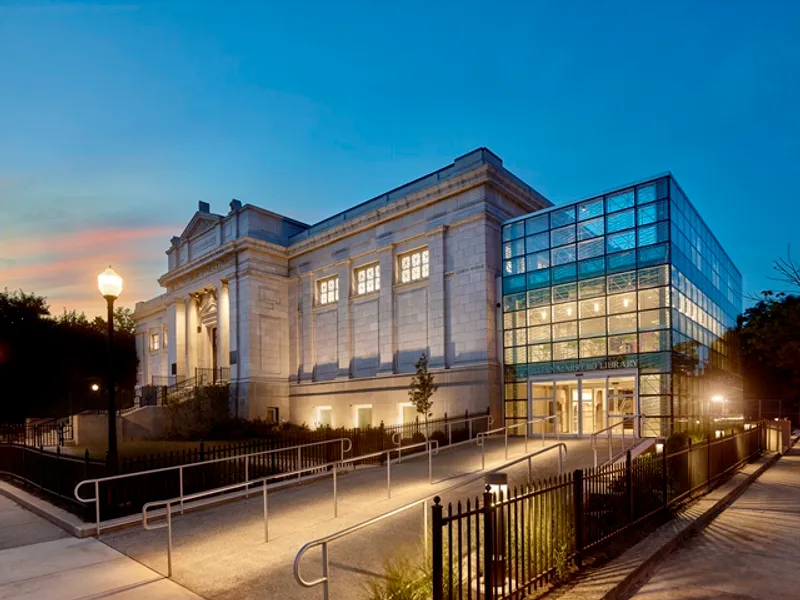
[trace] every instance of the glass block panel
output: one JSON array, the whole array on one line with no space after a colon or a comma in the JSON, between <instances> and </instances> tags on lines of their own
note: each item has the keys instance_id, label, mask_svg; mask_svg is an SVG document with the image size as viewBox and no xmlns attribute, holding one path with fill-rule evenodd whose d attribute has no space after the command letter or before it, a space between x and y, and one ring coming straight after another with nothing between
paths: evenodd
<instances>
[{"instance_id":1,"label":"glass block panel","mask_svg":"<svg viewBox=\"0 0 800 600\"><path fill-rule=\"evenodd\" d=\"M577 304L573 302L552 306L553 314L553 322L557 322L577 319Z\"/></svg>"},{"instance_id":2,"label":"glass block panel","mask_svg":"<svg viewBox=\"0 0 800 600\"><path fill-rule=\"evenodd\" d=\"M601 217L595 219L579 223L577 227L577 236L578 240L583 240L601 236L605 233L605 219Z\"/></svg>"},{"instance_id":3,"label":"glass block panel","mask_svg":"<svg viewBox=\"0 0 800 600\"><path fill-rule=\"evenodd\" d=\"M504 363L511 365L528 363L527 356L527 347L522 346L520 347L512 347L504 349Z\"/></svg>"},{"instance_id":4,"label":"glass block panel","mask_svg":"<svg viewBox=\"0 0 800 600\"><path fill-rule=\"evenodd\" d=\"M550 213L550 224L551 228L558 228L575 222L575 205L555 210Z\"/></svg>"},{"instance_id":5,"label":"glass block panel","mask_svg":"<svg viewBox=\"0 0 800 600\"><path fill-rule=\"evenodd\" d=\"M581 279L592 278L605 273L605 258L602 257L592 259L583 261L579 263L579 278Z\"/></svg>"},{"instance_id":6,"label":"glass block panel","mask_svg":"<svg viewBox=\"0 0 800 600\"><path fill-rule=\"evenodd\" d=\"M643 267L666 263L668 256L668 244L660 244L638 249L638 260L639 266Z\"/></svg>"},{"instance_id":7,"label":"glass block panel","mask_svg":"<svg viewBox=\"0 0 800 600\"><path fill-rule=\"evenodd\" d=\"M623 314L613 315L608 317L608 333L611 334L634 332L637 330L637 317L636 313Z\"/></svg>"},{"instance_id":8,"label":"glass block panel","mask_svg":"<svg viewBox=\"0 0 800 600\"><path fill-rule=\"evenodd\" d=\"M559 360L578 359L578 341L568 341L564 342L554 343L552 348L553 356L553 360Z\"/></svg>"},{"instance_id":9,"label":"glass block panel","mask_svg":"<svg viewBox=\"0 0 800 600\"><path fill-rule=\"evenodd\" d=\"M549 224L548 215L540 215L542 216L537 216L527 219L524 224L525 228L525 234L530 236L530 235L549 230Z\"/></svg>"},{"instance_id":10,"label":"glass block panel","mask_svg":"<svg viewBox=\"0 0 800 600\"><path fill-rule=\"evenodd\" d=\"M593 258L604 254L605 244L605 239L601 237L582 242L578 244L578 258L582 260L583 259Z\"/></svg>"},{"instance_id":11,"label":"glass block panel","mask_svg":"<svg viewBox=\"0 0 800 600\"><path fill-rule=\"evenodd\" d=\"M606 334L606 320L603 316L598 318L586 319L580 321L580 335L582 338L599 336Z\"/></svg>"},{"instance_id":12,"label":"glass block panel","mask_svg":"<svg viewBox=\"0 0 800 600\"><path fill-rule=\"evenodd\" d=\"M670 295L668 287L664 287L660 288L651 288L639 291L639 310L647 310L665 307L669 306Z\"/></svg>"},{"instance_id":13,"label":"glass block panel","mask_svg":"<svg viewBox=\"0 0 800 600\"><path fill-rule=\"evenodd\" d=\"M618 292L634 290L636 289L636 283L637 279L635 270L630 272L609 275L607 279L608 281L607 288L610 295Z\"/></svg>"},{"instance_id":14,"label":"glass block panel","mask_svg":"<svg viewBox=\"0 0 800 600\"><path fill-rule=\"evenodd\" d=\"M606 281L605 277L600 277L598 278L579 282L578 286L579 292L579 298L583 299L596 297L604 295L606 290Z\"/></svg>"},{"instance_id":15,"label":"glass block panel","mask_svg":"<svg viewBox=\"0 0 800 600\"><path fill-rule=\"evenodd\" d=\"M595 299L583 300L579 303L579 315L581 319L591 318L606 315L606 304L603 298L593 298Z\"/></svg>"},{"instance_id":16,"label":"glass block panel","mask_svg":"<svg viewBox=\"0 0 800 600\"><path fill-rule=\"evenodd\" d=\"M525 240L525 249L527 253L531 253L549 249L549 236L546 232L526 237Z\"/></svg>"},{"instance_id":17,"label":"glass block panel","mask_svg":"<svg viewBox=\"0 0 800 600\"><path fill-rule=\"evenodd\" d=\"M529 343L544 342L550 342L552 338L551 337L551 329L549 325L544 325L542 326L530 327L528 330L528 339Z\"/></svg>"},{"instance_id":18,"label":"glass block panel","mask_svg":"<svg viewBox=\"0 0 800 600\"><path fill-rule=\"evenodd\" d=\"M528 273L527 278L527 287L530 289L534 289L549 286L550 284L550 272L548 268Z\"/></svg>"},{"instance_id":19,"label":"glass block panel","mask_svg":"<svg viewBox=\"0 0 800 600\"><path fill-rule=\"evenodd\" d=\"M606 232L610 234L635 227L635 218L633 209L629 209L611 214L606 217Z\"/></svg>"},{"instance_id":20,"label":"glass block panel","mask_svg":"<svg viewBox=\"0 0 800 600\"><path fill-rule=\"evenodd\" d=\"M599 198L578 204L578 211L577 213L578 221L585 221L603 215L603 207L604 203L602 198Z\"/></svg>"},{"instance_id":21,"label":"glass block panel","mask_svg":"<svg viewBox=\"0 0 800 600\"><path fill-rule=\"evenodd\" d=\"M555 304L570 301L577 299L577 283L570 283L552 287L552 303Z\"/></svg>"},{"instance_id":22,"label":"glass block panel","mask_svg":"<svg viewBox=\"0 0 800 600\"><path fill-rule=\"evenodd\" d=\"M554 247L572 243L576 241L576 231L574 225L568 226L553 230L550 231L551 239L551 246Z\"/></svg>"},{"instance_id":23,"label":"glass block panel","mask_svg":"<svg viewBox=\"0 0 800 600\"><path fill-rule=\"evenodd\" d=\"M532 290L527 292L527 306L530 308L545 305L549 305L551 302L551 295L549 289L541 289L537 290Z\"/></svg>"},{"instance_id":24,"label":"glass block panel","mask_svg":"<svg viewBox=\"0 0 800 600\"><path fill-rule=\"evenodd\" d=\"M641 375L639 379L639 390L641 395L656 394L668 394L671 392L670 385L670 375L666 374L650 374L648 375Z\"/></svg>"},{"instance_id":25,"label":"glass block panel","mask_svg":"<svg viewBox=\"0 0 800 600\"><path fill-rule=\"evenodd\" d=\"M642 269L638 270L638 286L640 289L645 288L663 286L668 284L668 274L667 265Z\"/></svg>"},{"instance_id":26,"label":"glass block panel","mask_svg":"<svg viewBox=\"0 0 800 600\"><path fill-rule=\"evenodd\" d=\"M633 207L634 205L634 194L633 190L629 190L606 197L606 212L608 213Z\"/></svg>"},{"instance_id":27,"label":"glass block panel","mask_svg":"<svg viewBox=\"0 0 800 600\"><path fill-rule=\"evenodd\" d=\"M508 259L520 256L525 254L525 239L519 239L509 242L503 244L503 258Z\"/></svg>"},{"instance_id":28,"label":"glass block panel","mask_svg":"<svg viewBox=\"0 0 800 600\"><path fill-rule=\"evenodd\" d=\"M667 219L668 212L666 200L655 203L641 206L637 209L637 225L644 225Z\"/></svg>"},{"instance_id":29,"label":"glass block panel","mask_svg":"<svg viewBox=\"0 0 800 600\"><path fill-rule=\"evenodd\" d=\"M574 339L578 337L578 326L576 321L570 321L572 322L557 323L552 326L552 340L563 340Z\"/></svg>"},{"instance_id":30,"label":"glass block panel","mask_svg":"<svg viewBox=\"0 0 800 600\"><path fill-rule=\"evenodd\" d=\"M514 345L513 340L514 335L513 335L515 330L505 330L503 333L503 337L504 347L511 347Z\"/></svg>"},{"instance_id":31,"label":"glass block panel","mask_svg":"<svg viewBox=\"0 0 800 600\"><path fill-rule=\"evenodd\" d=\"M583 358L602 356L606 356L606 338L601 337L599 338L593 338L582 340L580 342L580 357Z\"/></svg>"},{"instance_id":32,"label":"glass block panel","mask_svg":"<svg viewBox=\"0 0 800 600\"><path fill-rule=\"evenodd\" d=\"M542 344L532 345L528 347L529 351L528 362L532 363L550 361L551 359L551 344L547 343L548 344Z\"/></svg>"},{"instance_id":33,"label":"glass block panel","mask_svg":"<svg viewBox=\"0 0 800 600\"><path fill-rule=\"evenodd\" d=\"M554 266L575 262L576 258L576 249L575 244L571 244L571 245L559 247L551 250L551 261Z\"/></svg>"},{"instance_id":34,"label":"glass block panel","mask_svg":"<svg viewBox=\"0 0 800 600\"><path fill-rule=\"evenodd\" d=\"M524 293L505 295L503 298L503 312L510 312L524 309L526 304L526 294Z\"/></svg>"},{"instance_id":35,"label":"glass block panel","mask_svg":"<svg viewBox=\"0 0 800 600\"><path fill-rule=\"evenodd\" d=\"M654 310L650 310L639 312L639 330L641 331L667 328L670 326L669 311L666 309L658 309Z\"/></svg>"},{"instance_id":36,"label":"glass block panel","mask_svg":"<svg viewBox=\"0 0 800 600\"><path fill-rule=\"evenodd\" d=\"M517 276L503 277L503 294L509 294L514 293L525 290L525 275L519 275Z\"/></svg>"},{"instance_id":37,"label":"glass block panel","mask_svg":"<svg viewBox=\"0 0 800 600\"><path fill-rule=\"evenodd\" d=\"M608 339L608 351L609 355L634 354L638 352L637 338L637 334L633 333L632 334L609 336Z\"/></svg>"},{"instance_id":38,"label":"glass block panel","mask_svg":"<svg viewBox=\"0 0 800 600\"><path fill-rule=\"evenodd\" d=\"M506 419L513 420L527 420L527 401L507 401L504 404L505 415ZM510 398L507 395L506 398ZM518 428L522 430L522 427Z\"/></svg>"},{"instance_id":39,"label":"glass block panel","mask_svg":"<svg viewBox=\"0 0 800 600\"><path fill-rule=\"evenodd\" d=\"M638 246L647 246L658 243L664 242L668 240L668 222L662 222L638 228Z\"/></svg>"},{"instance_id":40,"label":"glass block panel","mask_svg":"<svg viewBox=\"0 0 800 600\"><path fill-rule=\"evenodd\" d=\"M518 382L516 383L505 383L505 397L507 400L510 399L527 398L527 382Z\"/></svg>"},{"instance_id":41,"label":"glass block panel","mask_svg":"<svg viewBox=\"0 0 800 600\"><path fill-rule=\"evenodd\" d=\"M504 275L516 275L525 272L525 257L520 257L513 259L504 261Z\"/></svg>"},{"instance_id":42,"label":"glass block panel","mask_svg":"<svg viewBox=\"0 0 800 600\"><path fill-rule=\"evenodd\" d=\"M575 263L559 266L552 269L552 280L554 284L576 280L576 267Z\"/></svg>"},{"instance_id":43,"label":"glass block panel","mask_svg":"<svg viewBox=\"0 0 800 600\"><path fill-rule=\"evenodd\" d=\"M638 204L644 204L648 202L656 201L656 187L655 183L650 183L650 184L639 186L636 191Z\"/></svg>"},{"instance_id":44,"label":"glass block panel","mask_svg":"<svg viewBox=\"0 0 800 600\"><path fill-rule=\"evenodd\" d=\"M639 349L640 353L655 352L663 351L668 349L668 336L666 331L647 331L639 334Z\"/></svg>"},{"instance_id":45,"label":"glass block panel","mask_svg":"<svg viewBox=\"0 0 800 600\"><path fill-rule=\"evenodd\" d=\"M549 268L550 264L550 253L545 251L527 255L527 271L533 271Z\"/></svg>"},{"instance_id":46,"label":"glass block panel","mask_svg":"<svg viewBox=\"0 0 800 600\"><path fill-rule=\"evenodd\" d=\"M528 309L527 314L527 325L532 326L546 324L550 323L551 313L551 308L548 306L534 309Z\"/></svg>"},{"instance_id":47,"label":"glass block panel","mask_svg":"<svg viewBox=\"0 0 800 600\"><path fill-rule=\"evenodd\" d=\"M626 231L606 236L607 244L607 251L609 254L632 249L636 247L636 236L634 230Z\"/></svg>"},{"instance_id":48,"label":"glass block panel","mask_svg":"<svg viewBox=\"0 0 800 600\"><path fill-rule=\"evenodd\" d=\"M628 251L626 252L618 253L607 256L607 270L609 273L613 273L630 269L636 267L636 251Z\"/></svg>"},{"instance_id":49,"label":"glass block panel","mask_svg":"<svg viewBox=\"0 0 800 600\"><path fill-rule=\"evenodd\" d=\"M505 313L503 316L504 330L507 330L521 327L525 327L527 322L526 317L525 311L519 311L517 312L509 313Z\"/></svg>"},{"instance_id":50,"label":"glass block panel","mask_svg":"<svg viewBox=\"0 0 800 600\"><path fill-rule=\"evenodd\" d=\"M608 314L616 314L625 312L636 311L636 292L628 292L626 293L613 295L607 297L607 308Z\"/></svg>"}]
</instances>

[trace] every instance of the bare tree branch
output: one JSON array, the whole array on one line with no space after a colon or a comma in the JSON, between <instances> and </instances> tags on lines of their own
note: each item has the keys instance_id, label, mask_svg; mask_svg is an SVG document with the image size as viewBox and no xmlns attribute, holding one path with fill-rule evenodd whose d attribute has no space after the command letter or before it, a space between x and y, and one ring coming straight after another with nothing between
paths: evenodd
<instances>
[{"instance_id":1,"label":"bare tree branch","mask_svg":"<svg viewBox=\"0 0 800 600\"><path fill-rule=\"evenodd\" d=\"M779 259L773 262L773 268L779 276L769 278L774 280L789 284L800 289L800 264L795 262L791 254L791 246L787 246L787 256Z\"/></svg>"}]
</instances>

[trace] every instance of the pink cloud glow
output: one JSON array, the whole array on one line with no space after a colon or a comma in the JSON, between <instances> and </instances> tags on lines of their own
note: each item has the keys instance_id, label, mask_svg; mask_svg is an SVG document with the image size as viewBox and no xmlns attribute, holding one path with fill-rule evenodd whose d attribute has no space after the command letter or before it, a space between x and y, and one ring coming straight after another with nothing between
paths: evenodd
<instances>
[{"instance_id":1,"label":"pink cloud glow","mask_svg":"<svg viewBox=\"0 0 800 600\"><path fill-rule=\"evenodd\" d=\"M166 269L165 251L169 244L169 239L180 228L166 227L93 229L67 233L46 234L40 237L22 236L4 239L0 253L0 286L11 289L20 289L47 297L53 314L59 314L63 309L82 311L91 316L104 313L105 303L96 288L96 275L110 264L124 277L124 289L117 304L133 308L135 302L147 299L163 292L156 280Z\"/></svg>"}]
</instances>

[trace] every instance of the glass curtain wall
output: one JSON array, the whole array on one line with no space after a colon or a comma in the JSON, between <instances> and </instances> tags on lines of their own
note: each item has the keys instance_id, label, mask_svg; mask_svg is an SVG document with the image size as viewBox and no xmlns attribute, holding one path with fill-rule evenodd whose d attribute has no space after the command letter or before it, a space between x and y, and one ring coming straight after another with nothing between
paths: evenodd
<instances>
[{"instance_id":1,"label":"glass curtain wall","mask_svg":"<svg viewBox=\"0 0 800 600\"><path fill-rule=\"evenodd\" d=\"M663 177L593 198L522 217L503 225L503 327L506 415L507 421L525 420L528 415L528 377L546 374L599 371L611 369L639 369L640 412L664 418L702 413L704 396L726 375L734 397L738 364L730 331L741 308L741 276L671 177ZM591 412L583 414L588 423Z\"/></svg>"}]
</instances>

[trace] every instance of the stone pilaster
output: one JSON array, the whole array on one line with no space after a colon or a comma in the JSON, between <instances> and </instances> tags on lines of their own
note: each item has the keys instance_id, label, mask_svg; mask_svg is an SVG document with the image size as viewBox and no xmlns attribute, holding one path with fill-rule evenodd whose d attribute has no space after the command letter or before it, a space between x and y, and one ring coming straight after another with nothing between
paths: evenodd
<instances>
[{"instance_id":1,"label":"stone pilaster","mask_svg":"<svg viewBox=\"0 0 800 600\"><path fill-rule=\"evenodd\" d=\"M338 361L338 369L337 378L349 378L351 374L352 342L351 307L350 299L352 292L352 261L348 260L339 267L338 272L339 298L337 307L338 313L337 349Z\"/></svg>"},{"instance_id":2,"label":"stone pilaster","mask_svg":"<svg viewBox=\"0 0 800 600\"><path fill-rule=\"evenodd\" d=\"M379 369L378 374L392 374L394 371L396 346L395 333L394 302L395 264L395 250L394 245L388 245L380 253L381 286L378 311L379 319Z\"/></svg>"},{"instance_id":3,"label":"stone pilaster","mask_svg":"<svg viewBox=\"0 0 800 600\"><path fill-rule=\"evenodd\" d=\"M186 362L185 358L186 338L186 324L185 305L183 300L179 298L167 306L167 321L166 325L167 335L167 375L173 375L172 366L174 363L176 380L179 381L186 377Z\"/></svg>"},{"instance_id":4,"label":"stone pilaster","mask_svg":"<svg viewBox=\"0 0 800 600\"><path fill-rule=\"evenodd\" d=\"M445 265L445 237L448 229L444 226L429 232L428 237L429 262L428 303L428 332L429 366L436 368L441 368L445 366L445 335L446 331L445 296L445 283L444 279Z\"/></svg>"},{"instance_id":5,"label":"stone pilaster","mask_svg":"<svg viewBox=\"0 0 800 600\"><path fill-rule=\"evenodd\" d=\"M220 282L216 285L217 303L217 363L218 367L223 368L229 367L230 339L231 335L230 330L230 302L229 289L227 283Z\"/></svg>"},{"instance_id":6,"label":"stone pilaster","mask_svg":"<svg viewBox=\"0 0 800 600\"><path fill-rule=\"evenodd\" d=\"M198 351L197 347L198 335L197 331L198 323L198 311L197 300L191 295L185 299L185 372L187 377L194 377L195 373L195 369L198 365Z\"/></svg>"}]
</instances>

